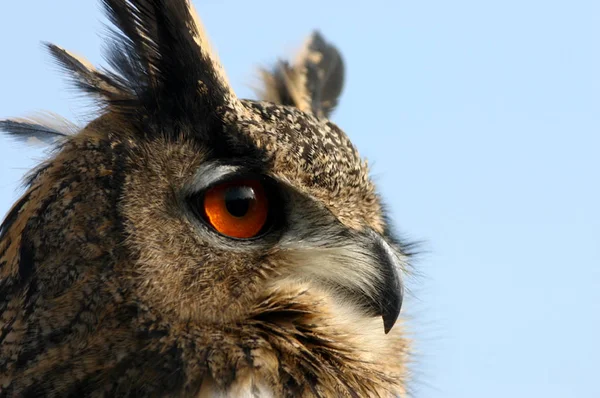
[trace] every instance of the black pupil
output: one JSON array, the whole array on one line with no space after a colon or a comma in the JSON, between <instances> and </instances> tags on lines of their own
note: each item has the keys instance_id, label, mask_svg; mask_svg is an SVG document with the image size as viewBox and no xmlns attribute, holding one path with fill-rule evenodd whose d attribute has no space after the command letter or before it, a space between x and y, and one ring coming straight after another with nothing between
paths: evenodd
<instances>
[{"instance_id":1,"label":"black pupil","mask_svg":"<svg viewBox=\"0 0 600 398\"><path fill-rule=\"evenodd\" d=\"M248 186L237 186L227 189L224 196L226 208L231 215L237 217L244 217L248 212L252 203L255 199L255 194L252 188Z\"/></svg>"}]
</instances>

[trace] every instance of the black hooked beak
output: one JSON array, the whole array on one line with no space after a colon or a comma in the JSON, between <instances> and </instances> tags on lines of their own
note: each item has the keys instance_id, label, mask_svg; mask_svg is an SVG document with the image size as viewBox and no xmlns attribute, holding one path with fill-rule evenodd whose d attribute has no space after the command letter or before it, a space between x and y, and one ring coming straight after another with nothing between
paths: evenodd
<instances>
[{"instance_id":1,"label":"black hooked beak","mask_svg":"<svg viewBox=\"0 0 600 398\"><path fill-rule=\"evenodd\" d=\"M382 316L385 335L391 330L399 316L403 302L404 288L400 274L401 266L401 261L399 253L378 234L373 231L370 235L373 240L373 253L377 260L377 264L381 277L379 286L376 287L376 294L373 298L372 307Z\"/></svg>"}]
</instances>

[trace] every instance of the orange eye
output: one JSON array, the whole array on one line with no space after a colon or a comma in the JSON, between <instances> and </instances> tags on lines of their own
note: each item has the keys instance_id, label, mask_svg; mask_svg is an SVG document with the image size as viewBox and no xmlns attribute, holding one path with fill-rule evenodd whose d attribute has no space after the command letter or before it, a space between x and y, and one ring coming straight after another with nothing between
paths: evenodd
<instances>
[{"instance_id":1,"label":"orange eye","mask_svg":"<svg viewBox=\"0 0 600 398\"><path fill-rule=\"evenodd\" d=\"M256 180L238 180L217 185L209 189L204 195L204 212L209 223L220 233L235 238L245 239L255 237L263 228L267 220L269 203L262 184Z\"/></svg>"}]
</instances>

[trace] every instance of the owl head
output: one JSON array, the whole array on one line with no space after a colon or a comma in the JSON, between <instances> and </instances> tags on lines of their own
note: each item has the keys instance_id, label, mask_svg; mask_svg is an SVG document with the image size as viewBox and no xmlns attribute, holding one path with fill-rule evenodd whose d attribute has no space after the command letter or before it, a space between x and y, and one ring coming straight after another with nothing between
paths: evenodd
<instances>
[{"instance_id":1,"label":"owl head","mask_svg":"<svg viewBox=\"0 0 600 398\"><path fill-rule=\"evenodd\" d=\"M343 87L343 63L339 52L318 33L312 33L295 63L280 62L272 70L263 70L262 100L238 99L209 44L191 4L184 0L102 0L114 28L107 56L110 69L96 69L83 59L53 44L46 46L78 87L98 101L100 113L91 123L69 135L51 127L24 120L3 120L0 127L18 137L60 135L55 154L29 175L27 191L7 215L0 230L0 308L7 331L1 338L0 369L12 376L3 383L7 391L72 391L74 384L85 390L109 381L118 386L119 369L140 369L137 378L198 390L212 383L223 389L244 372L235 355L221 347L238 346L255 360L263 351L263 368L271 367L267 347L255 342L275 337L300 341L293 350L274 349L296 365L277 359L279 371L299 385L311 378L292 369L307 356L314 361L308 368L321 366L340 380L351 373L351 350L343 345L369 338L384 346L401 310L403 291L402 277L409 254L394 236L366 164L344 132L328 119ZM311 357L322 345L348 356L348 369L329 370L326 355ZM387 373L389 359L374 358L376 347L359 359L372 364L371 371L393 385L393 373ZM160 366L186 370L166 380ZM235 363L234 376L222 370L230 363ZM170 357L175 365L162 364Z\"/></svg>"}]
</instances>

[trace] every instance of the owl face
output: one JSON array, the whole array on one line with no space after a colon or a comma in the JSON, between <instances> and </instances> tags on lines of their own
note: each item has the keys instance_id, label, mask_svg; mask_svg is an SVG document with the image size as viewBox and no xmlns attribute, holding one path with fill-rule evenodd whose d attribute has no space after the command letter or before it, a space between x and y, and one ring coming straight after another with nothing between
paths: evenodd
<instances>
[{"instance_id":1,"label":"owl face","mask_svg":"<svg viewBox=\"0 0 600 398\"><path fill-rule=\"evenodd\" d=\"M217 141L208 145L201 139L172 140L163 138L154 138L127 150L126 176L122 202L128 248L135 254L131 270L141 297L155 308L183 319L214 323L243 321L249 306L264 298L264 292L289 284L304 284L327 294L332 299L349 305L366 316L383 316L386 331L390 329L398 316L402 299L402 287L399 276L405 257L386 235L382 209L365 165L344 133L328 120L321 120L292 107L263 102L243 101L241 109L226 111L217 129Z\"/></svg>"}]
</instances>

